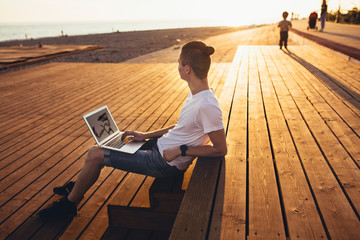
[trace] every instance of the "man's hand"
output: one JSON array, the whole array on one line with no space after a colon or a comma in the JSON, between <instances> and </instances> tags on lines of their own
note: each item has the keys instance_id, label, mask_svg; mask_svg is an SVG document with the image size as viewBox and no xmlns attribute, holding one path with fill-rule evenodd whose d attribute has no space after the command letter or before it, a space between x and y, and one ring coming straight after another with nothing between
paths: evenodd
<instances>
[{"instance_id":1,"label":"man's hand","mask_svg":"<svg viewBox=\"0 0 360 240\"><path fill-rule=\"evenodd\" d=\"M123 135L122 134L122 139L123 141L126 137L126 141L144 141L145 139L154 138L158 138L162 136L170 130L174 128L175 126L176 125L172 125L172 126L158 130L153 131L149 132L145 132L133 131L125 131Z\"/></svg>"},{"instance_id":2,"label":"man's hand","mask_svg":"<svg viewBox=\"0 0 360 240\"><path fill-rule=\"evenodd\" d=\"M122 140L126 139L128 141L144 141L146 139L146 135L142 132L134 131L126 131L122 136Z\"/></svg>"},{"instance_id":3,"label":"man's hand","mask_svg":"<svg viewBox=\"0 0 360 240\"><path fill-rule=\"evenodd\" d=\"M165 161L169 162L173 160L182 154L181 153L180 147L170 147L172 148L168 148L163 151L163 156Z\"/></svg>"}]
</instances>

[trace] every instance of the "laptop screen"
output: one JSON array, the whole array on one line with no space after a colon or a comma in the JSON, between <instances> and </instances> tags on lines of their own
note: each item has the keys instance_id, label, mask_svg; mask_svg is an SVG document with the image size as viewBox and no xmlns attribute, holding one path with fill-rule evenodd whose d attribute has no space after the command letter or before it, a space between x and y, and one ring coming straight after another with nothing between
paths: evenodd
<instances>
[{"instance_id":1,"label":"laptop screen","mask_svg":"<svg viewBox=\"0 0 360 240\"><path fill-rule=\"evenodd\" d=\"M100 142L105 139L112 134L118 131L117 127L110 113L106 107L105 107L85 117L88 124L89 125L94 136L95 137L97 138L98 142Z\"/></svg>"}]
</instances>

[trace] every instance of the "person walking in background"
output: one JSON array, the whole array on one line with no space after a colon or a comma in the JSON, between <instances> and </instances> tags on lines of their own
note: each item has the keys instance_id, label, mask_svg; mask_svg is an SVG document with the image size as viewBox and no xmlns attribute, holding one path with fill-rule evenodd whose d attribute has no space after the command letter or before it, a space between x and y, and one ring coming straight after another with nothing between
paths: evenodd
<instances>
[{"instance_id":1,"label":"person walking in background","mask_svg":"<svg viewBox=\"0 0 360 240\"><path fill-rule=\"evenodd\" d=\"M327 7L326 0L323 0L321 7L321 12L320 16L321 26L320 32L322 32L325 26L325 23L327 15Z\"/></svg>"},{"instance_id":2,"label":"person walking in background","mask_svg":"<svg viewBox=\"0 0 360 240\"><path fill-rule=\"evenodd\" d=\"M286 19L288 16L288 12L284 11L282 15L283 16L283 20L279 22L278 26L280 29L280 39L279 46L280 44L280 49L282 49L283 44L286 49L287 49L288 32L290 28L292 26L291 22L286 20Z\"/></svg>"}]
</instances>

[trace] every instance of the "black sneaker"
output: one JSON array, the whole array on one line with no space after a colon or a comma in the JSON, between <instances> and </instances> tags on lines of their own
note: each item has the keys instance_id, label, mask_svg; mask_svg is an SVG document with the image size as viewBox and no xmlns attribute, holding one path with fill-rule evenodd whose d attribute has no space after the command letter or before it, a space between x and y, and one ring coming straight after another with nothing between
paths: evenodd
<instances>
[{"instance_id":1,"label":"black sneaker","mask_svg":"<svg viewBox=\"0 0 360 240\"><path fill-rule=\"evenodd\" d=\"M63 196L68 196L72 190L75 184L76 183L71 181L67 183L61 187L57 187L53 188L53 192L56 194Z\"/></svg>"},{"instance_id":2,"label":"black sneaker","mask_svg":"<svg viewBox=\"0 0 360 240\"><path fill-rule=\"evenodd\" d=\"M62 198L52 203L52 204L39 212L38 215L42 218L48 220L59 220L63 219L72 218L77 215L77 207L76 203L71 202L65 197Z\"/></svg>"}]
</instances>

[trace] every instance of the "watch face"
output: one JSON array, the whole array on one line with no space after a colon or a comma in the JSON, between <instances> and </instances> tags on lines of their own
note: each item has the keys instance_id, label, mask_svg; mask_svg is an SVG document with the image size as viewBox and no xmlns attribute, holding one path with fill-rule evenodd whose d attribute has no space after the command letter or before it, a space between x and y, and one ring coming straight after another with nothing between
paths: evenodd
<instances>
[{"instance_id":1,"label":"watch face","mask_svg":"<svg viewBox=\"0 0 360 240\"><path fill-rule=\"evenodd\" d=\"M186 150L189 148L185 145L181 145L180 147L181 153L182 156L186 156Z\"/></svg>"}]
</instances>

